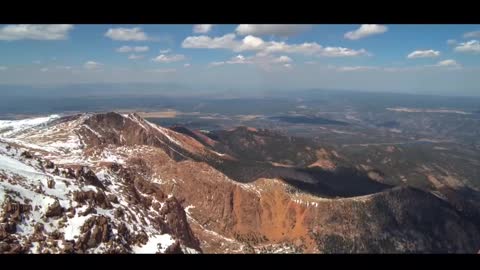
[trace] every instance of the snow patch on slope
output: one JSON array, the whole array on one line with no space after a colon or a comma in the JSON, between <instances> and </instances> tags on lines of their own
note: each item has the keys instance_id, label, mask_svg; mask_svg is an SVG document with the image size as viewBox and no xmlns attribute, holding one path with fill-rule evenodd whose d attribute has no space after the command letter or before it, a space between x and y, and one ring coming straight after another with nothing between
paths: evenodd
<instances>
[{"instance_id":1,"label":"snow patch on slope","mask_svg":"<svg viewBox=\"0 0 480 270\"><path fill-rule=\"evenodd\" d=\"M134 246L132 249L134 253L139 254L153 254L159 252L164 253L166 249L170 246L175 243L175 240L168 234L163 234L161 235L153 235L149 236L149 240L148 241L145 245L141 246Z\"/></svg>"},{"instance_id":2,"label":"snow patch on slope","mask_svg":"<svg viewBox=\"0 0 480 270\"><path fill-rule=\"evenodd\" d=\"M61 117L58 115L49 115L51 116L19 120L0 120L0 132L1 136L11 136L31 128L50 122Z\"/></svg>"}]
</instances>

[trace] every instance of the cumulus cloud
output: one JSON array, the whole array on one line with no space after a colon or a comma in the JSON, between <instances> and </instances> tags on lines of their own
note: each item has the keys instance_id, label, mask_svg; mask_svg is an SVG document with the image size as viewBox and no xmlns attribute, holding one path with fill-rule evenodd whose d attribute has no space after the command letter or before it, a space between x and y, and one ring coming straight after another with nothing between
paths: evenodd
<instances>
[{"instance_id":1,"label":"cumulus cloud","mask_svg":"<svg viewBox=\"0 0 480 270\"><path fill-rule=\"evenodd\" d=\"M363 24L356 30L345 33L344 37L351 40L356 40L370 36L384 33L388 31L388 27L383 25L373 24Z\"/></svg>"},{"instance_id":2,"label":"cumulus cloud","mask_svg":"<svg viewBox=\"0 0 480 270\"><path fill-rule=\"evenodd\" d=\"M273 53L295 53L307 55L312 55L332 57L353 56L368 55L369 53L364 49L357 50L340 47L324 47L314 42L310 43L306 42L301 44L288 44L285 42L281 42L271 41L267 42L258 37L249 35L238 41L235 34L227 34L223 36L212 38L208 36L195 36L187 37L182 43L182 48L195 48L218 49L228 49L235 52L250 51L258 51L258 55L265 55Z\"/></svg>"},{"instance_id":3,"label":"cumulus cloud","mask_svg":"<svg viewBox=\"0 0 480 270\"><path fill-rule=\"evenodd\" d=\"M347 71L345 72L352 71L362 71L373 70L377 70L378 68L379 67L367 66L345 66L337 68L338 71Z\"/></svg>"},{"instance_id":4,"label":"cumulus cloud","mask_svg":"<svg viewBox=\"0 0 480 270\"><path fill-rule=\"evenodd\" d=\"M437 57L441 54L440 53L439 51L431 50L418 50L411 52L407 57L408 59L421 58L428 58Z\"/></svg>"},{"instance_id":5,"label":"cumulus cloud","mask_svg":"<svg viewBox=\"0 0 480 270\"><path fill-rule=\"evenodd\" d=\"M190 67L192 65L190 63L186 63L185 62L184 67Z\"/></svg>"},{"instance_id":6,"label":"cumulus cloud","mask_svg":"<svg viewBox=\"0 0 480 270\"><path fill-rule=\"evenodd\" d=\"M170 52L172 50L168 49L164 49L166 50L162 50L158 51L162 54L165 54Z\"/></svg>"},{"instance_id":7,"label":"cumulus cloud","mask_svg":"<svg viewBox=\"0 0 480 270\"><path fill-rule=\"evenodd\" d=\"M240 54L226 61L218 61L210 63L211 66L217 66L229 64L255 64L259 66L264 68L268 68L274 65L280 65L284 66L289 65L294 61L289 57L284 55L277 57L270 55L255 55L246 57Z\"/></svg>"},{"instance_id":8,"label":"cumulus cloud","mask_svg":"<svg viewBox=\"0 0 480 270\"><path fill-rule=\"evenodd\" d=\"M436 64L433 66L440 67L446 67L457 68L461 68L461 65L459 63L452 59L448 59L446 60L440 61Z\"/></svg>"},{"instance_id":9,"label":"cumulus cloud","mask_svg":"<svg viewBox=\"0 0 480 270\"><path fill-rule=\"evenodd\" d=\"M464 38L480 38L480 31L471 31L473 32L468 32L463 35Z\"/></svg>"},{"instance_id":10,"label":"cumulus cloud","mask_svg":"<svg viewBox=\"0 0 480 270\"><path fill-rule=\"evenodd\" d=\"M93 61L89 60L91 61L87 61L83 66L85 69L90 70L95 70L100 68L104 65L98 62Z\"/></svg>"},{"instance_id":11,"label":"cumulus cloud","mask_svg":"<svg viewBox=\"0 0 480 270\"><path fill-rule=\"evenodd\" d=\"M265 44L265 42L260 38L251 35L247 35L249 36L244 37L241 44L237 50L242 50L240 51L247 50L258 50L263 48Z\"/></svg>"},{"instance_id":12,"label":"cumulus cloud","mask_svg":"<svg viewBox=\"0 0 480 270\"><path fill-rule=\"evenodd\" d=\"M249 64L253 63L250 59L246 60L248 59L242 55L238 55L233 57L229 60L225 61L220 61L212 62L211 65L213 66L217 66L227 64Z\"/></svg>"},{"instance_id":13,"label":"cumulus cloud","mask_svg":"<svg viewBox=\"0 0 480 270\"><path fill-rule=\"evenodd\" d=\"M45 67L43 68L41 68L40 71L43 72L47 72L49 69Z\"/></svg>"},{"instance_id":14,"label":"cumulus cloud","mask_svg":"<svg viewBox=\"0 0 480 270\"><path fill-rule=\"evenodd\" d=\"M454 50L457 52L470 53L480 53L480 42L477 40L471 40L471 41L460 43L456 46Z\"/></svg>"},{"instance_id":15,"label":"cumulus cloud","mask_svg":"<svg viewBox=\"0 0 480 270\"><path fill-rule=\"evenodd\" d=\"M207 33L212 30L213 24L197 24L193 26L193 32L196 33Z\"/></svg>"},{"instance_id":16,"label":"cumulus cloud","mask_svg":"<svg viewBox=\"0 0 480 270\"><path fill-rule=\"evenodd\" d=\"M116 49L116 51L120 53L137 52L145 52L149 51L149 47L147 46L137 46L133 47L129 46L123 46L121 47Z\"/></svg>"},{"instance_id":17,"label":"cumulus cloud","mask_svg":"<svg viewBox=\"0 0 480 270\"><path fill-rule=\"evenodd\" d=\"M4 71L8 69L6 66L0 66L0 71Z\"/></svg>"},{"instance_id":18,"label":"cumulus cloud","mask_svg":"<svg viewBox=\"0 0 480 270\"><path fill-rule=\"evenodd\" d=\"M273 35L282 37L286 37L294 35L307 30L311 28L311 25L307 25L283 24L239 24L235 31L239 35L245 36L248 35L260 36L267 35Z\"/></svg>"},{"instance_id":19,"label":"cumulus cloud","mask_svg":"<svg viewBox=\"0 0 480 270\"><path fill-rule=\"evenodd\" d=\"M185 56L180 54L172 55L171 55L162 54L152 59L152 61L159 63L169 63L181 61L185 60Z\"/></svg>"},{"instance_id":20,"label":"cumulus cloud","mask_svg":"<svg viewBox=\"0 0 480 270\"><path fill-rule=\"evenodd\" d=\"M290 57L286 56L281 56L277 58L276 58L271 62L275 63L289 63L293 61Z\"/></svg>"},{"instance_id":21,"label":"cumulus cloud","mask_svg":"<svg viewBox=\"0 0 480 270\"><path fill-rule=\"evenodd\" d=\"M197 36L190 36L186 38L182 43L182 48L196 48L219 49L233 49L239 46L239 42L235 40L235 34L227 34L223 36L211 38L211 37L205 35Z\"/></svg>"},{"instance_id":22,"label":"cumulus cloud","mask_svg":"<svg viewBox=\"0 0 480 270\"><path fill-rule=\"evenodd\" d=\"M53 24L49 25L45 24L41 25L41 24L34 25L30 24L19 24L15 25L7 25L1 28L0 29L0 40L9 40L9 41L26 39L35 40L63 40L68 38L69 31L73 29L73 25L67 24Z\"/></svg>"},{"instance_id":23,"label":"cumulus cloud","mask_svg":"<svg viewBox=\"0 0 480 270\"><path fill-rule=\"evenodd\" d=\"M339 47L326 47L321 54L321 55L325 56L334 57L345 57L352 56L369 55L369 54L365 49L355 50L347 48Z\"/></svg>"},{"instance_id":24,"label":"cumulus cloud","mask_svg":"<svg viewBox=\"0 0 480 270\"><path fill-rule=\"evenodd\" d=\"M128 59L133 60L143 59L144 57L144 55L130 54L128 57Z\"/></svg>"},{"instance_id":25,"label":"cumulus cloud","mask_svg":"<svg viewBox=\"0 0 480 270\"><path fill-rule=\"evenodd\" d=\"M123 41L144 41L149 39L149 38L145 32L143 32L141 28L137 27L133 28L110 28L105 34L105 36L111 38L112 40Z\"/></svg>"},{"instance_id":26,"label":"cumulus cloud","mask_svg":"<svg viewBox=\"0 0 480 270\"><path fill-rule=\"evenodd\" d=\"M287 44L284 42L270 42L269 46L265 48L265 52L272 53L295 53L307 55L314 55L332 57L357 56L364 55L368 55L367 51L363 49L357 50L341 47L324 47L314 42L309 44L308 42L301 44Z\"/></svg>"}]
</instances>

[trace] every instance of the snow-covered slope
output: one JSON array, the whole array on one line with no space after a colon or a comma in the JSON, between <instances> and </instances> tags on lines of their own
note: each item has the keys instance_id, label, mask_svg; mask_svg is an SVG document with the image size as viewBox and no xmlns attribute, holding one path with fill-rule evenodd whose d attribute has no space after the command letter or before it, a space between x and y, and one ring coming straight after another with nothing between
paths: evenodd
<instances>
[{"instance_id":1,"label":"snow-covered slope","mask_svg":"<svg viewBox=\"0 0 480 270\"><path fill-rule=\"evenodd\" d=\"M86 148L79 131L88 115L84 115L72 120L53 122L59 120L58 116L16 121L1 121L0 150L0 253L159 253L184 252L193 253L201 251L186 222L180 229L182 235L178 234L177 221L170 218L187 219L183 210L174 196L167 196L155 185L147 182L135 173L122 166L122 156L129 156L135 147L107 147L94 157L88 155L84 152ZM155 194L144 194L146 186L150 190L156 190Z\"/></svg>"},{"instance_id":2,"label":"snow-covered slope","mask_svg":"<svg viewBox=\"0 0 480 270\"><path fill-rule=\"evenodd\" d=\"M20 120L0 120L0 133L3 136L12 136L32 128L40 126L45 125L54 120L61 117L58 115L50 115L52 116Z\"/></svg>"}]
</instances>

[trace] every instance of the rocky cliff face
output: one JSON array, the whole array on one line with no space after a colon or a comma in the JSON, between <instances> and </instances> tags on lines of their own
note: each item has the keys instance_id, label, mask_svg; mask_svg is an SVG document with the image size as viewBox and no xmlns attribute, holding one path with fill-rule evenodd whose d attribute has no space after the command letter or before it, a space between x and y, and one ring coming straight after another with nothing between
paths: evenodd
<instances>
[{"instance_id":1,"label":"rocky cliff face","mask_svg":"<svg viewBox=\"0 0 480 270\"><path fill-rule=\"evenodd\" d=\"M382 184L354 168L344 168L341 158L333 151L310 144L302 139L289 138L263 130L243 128L206 135L183 127L165 128L148 122L134 114L105 113L46 118L16 123L0 123L0 252L5 253L211 253L294 252L318 253L409 252L449 252L464 253L477 252L480 247L479 229L475 222L446 198L408 187L395 187Z\"/></svg>"}]
</instances>

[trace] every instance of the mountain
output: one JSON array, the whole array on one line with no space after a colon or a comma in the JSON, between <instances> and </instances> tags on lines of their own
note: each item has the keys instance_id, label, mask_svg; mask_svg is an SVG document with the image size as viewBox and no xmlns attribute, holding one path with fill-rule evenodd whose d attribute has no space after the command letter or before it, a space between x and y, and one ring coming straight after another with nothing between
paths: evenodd
<instances>
[{"instance_id":1,"label":"mountain","mask_svg":"<svg viewBox=\"0 0 480 270\"><path fill-rule=\"evenodd\" d=\"M152 123L135 114L90 113L67 116L55 115L31 119L0 122L0 253L293 253L368 253L372 252L475 253L480 249L479 223L466 209L456 190L448 189L442 195L404 185L392 185L378 179L389 176L373 170L363 170L332 149L303 138L289 137L273 131L248 127L204 132L177 126L167 128Z\"/></svg>"}]
</instances>

